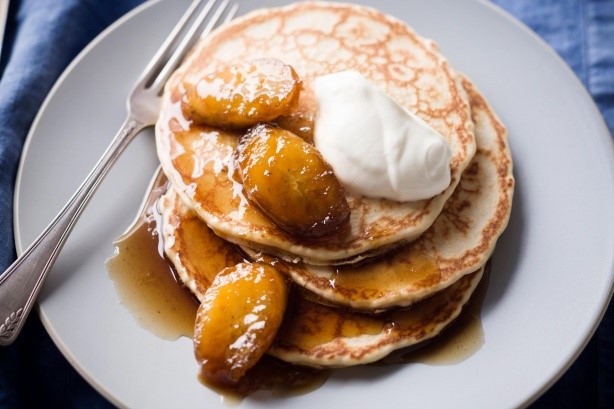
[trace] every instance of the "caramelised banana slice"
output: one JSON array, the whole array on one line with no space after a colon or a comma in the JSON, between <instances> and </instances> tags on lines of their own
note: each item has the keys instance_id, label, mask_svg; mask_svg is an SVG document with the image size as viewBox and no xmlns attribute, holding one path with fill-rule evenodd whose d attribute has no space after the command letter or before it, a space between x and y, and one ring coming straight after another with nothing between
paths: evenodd
<instances>
[{"instance_id":1,"label":"caramelised banana slice","mask_svg":"<svg viewBox=\"0 0 614 409\"><path fill-rule=\"evenodd\" d=\"M248 369L254 365L269 348L275 337L285 312L288 292L284 276L273 267L264 264L244 262L224 269L215 278L212 284L206 291L197 313L194 337L195 356L201 367L202 375L209 381L220 384L233 384L240 380Z\"/></svg>"},{"instance_id":2,"label":"caramelised banana slice","mask_svg":"<svg viewBox=\"0 0 614 409\"><path fill-rule=\"evenodd\" d=\"M349 219L350 209L344 194L344 190L330 167L315 148L301 138L286 130L268 125L258 125L250 130L240 143L238 149L238 160L244 187L249 199L259 207L281 228L293 235L305 238L318 238L337 232Z\"/></svg>"},{"instance_id":3,"label":"caramelised banana slice","mask_svg":"<svg viewBox=\"0 0 614 409\"><path fill-rule=\"evenodd\" d=\"M206 125L223 128L247 128L261 122L268 122L280 116L288 113L298 102L301 86L298 76L292 67L276 59L259 59L227 65L207 74L197 77L196 81L184 81L185 94L182 104L183 113L196 122Z\"/></svg>"}]
</instances>

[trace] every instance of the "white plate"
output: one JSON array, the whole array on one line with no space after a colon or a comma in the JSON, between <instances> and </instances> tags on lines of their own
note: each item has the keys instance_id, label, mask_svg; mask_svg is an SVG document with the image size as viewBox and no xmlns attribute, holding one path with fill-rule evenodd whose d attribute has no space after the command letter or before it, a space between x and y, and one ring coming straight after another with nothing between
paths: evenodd
<instances>
[{"instance_id":1,"label":"white plate","mask_svg":"<svg viewBox=\"0 0 614 409\"><path fill-rule=\"evenodd\" d=\"M494 253L491 280L482 313L486 344L474 355L460 364L447 366L407 365L392 368L368 367L337 371L320 389L304 395L285 398L246 398L241 407L278 407L291 403L294 408L391 406L436 407L510 407L526 404L536 398L566 370L588 341L600 319L611 296L614 273L614 164L611 138L589 95L563 62L543 42L516 21L489 4L476 1L417 0L405 2L387 2L377 7L407 21L420 33L437 41L454 66L474 80L509 127L517 184L510 224ZM112 242L132 220L156 163L152 134L148 131L132 144L105 180L76 227L49 278L40 297L40 316L56 344L78 371L105 396L117 405L131 407L227 407L217 394L202 386L196 379L197 369L190 340L163 341L137 325L128 311L118 303L112 282L107 278L103 262L113 251ZM20 168L15 202L17 247L21 250L30 243L70 196L97 159L124 119L124 100L135 78L188 4L185 0L148 3L121 20L93 42L66 71L42 107L30 134ZM241 0L243 10L282 2Z\"/></svg>"}]
</instances>

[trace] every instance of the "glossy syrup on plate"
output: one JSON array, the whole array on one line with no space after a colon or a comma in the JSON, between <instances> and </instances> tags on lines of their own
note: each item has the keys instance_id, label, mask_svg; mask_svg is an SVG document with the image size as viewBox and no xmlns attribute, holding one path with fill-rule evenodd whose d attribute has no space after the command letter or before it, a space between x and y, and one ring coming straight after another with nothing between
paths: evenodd
<instances>
[{"instance_id":1,"label":"glossy syrup on plate","mask_svg":"<svg viewBox=\"0 0 614 409\"><path fill-rule=\"evenodd\" d=\"M172 340L183 336L192 337L198 301L177 279L170 264L163 255L158 231L160 218L156 216L156 210L151 208L131 233L116 241L116 253L108 260L106 265L109 276L114 282L120 301L131 313L140 325L161 338ZM487 285L487 277L485 277L459 318L439 336L418 346L396 351L377 363L383 365L420 363L432 365L450 365L463 361L478 351L484 341L480 315L482 303ZM286 363L271 357L266 357L248 372L244 380L237 387L228 388L210 384L200 377L200 382L219 393L225 402L231 405L239 403L246 396L259 390L268 390L275 396L292 396L315 390L325 382L331 370L316 370Z\"/></svg>"},{"instance_id":2,"label":"glossy syrup on plate","mask_svg":"<svg viewBox=\"0 0 614 409\"><path fill-rule=\"evenodd\" d=\"M193 333L195 317L198 305L195 299L190 292L177 282L176 278L169 264L159 250L156 222L149 217L141 220L136 228L129 234L115 241L116 250L115 254L107 260L106 266L109 276L113 281L120 302L130 311L137 322L144 328L162 338L172 340L182 336L191 337Z\"/></svg>"},{"instance_id":3,"label":"glossy syrup on plate","mask_svg":"<svg viewBox=\"0 0 614 409\"><path fill-rule=\"evenodd\" d=\"M452 365L462 362L477 352L485 342L485 337L482 325L481 312L488 285L490 273L490 262L488 262L482 279L458 318L441 333L433 339L411 347L395 351L379 362L385 364L420 363L430 365Z\"/></svg>"},{"instance_id":4,"label":"glossy syrup on plate","mask_svg":"<svg viewBox=\"0 0 614 409\"><path fill-rule=\"evenodd\" d=\"M109 278L113 280L120 302L126 307L141 326L160 338L171 340L177 339L182 336L192 338L198 301L177 279L171 266L162 253L159 232L159 218L153 206L130 232L115 241L116 250L114 255L107 260L106 266ZM330 371L310 368L288 364L272 357L266 356L254 367L250 370L239 384L233 387L227 387L210 384L199 375L199 381L220 394L225 402L231 405L238 404L245 396L260 390L270 391L273 396L293 396L309 392L321 386L329 376Z\"/></svg>"}]
</instances>

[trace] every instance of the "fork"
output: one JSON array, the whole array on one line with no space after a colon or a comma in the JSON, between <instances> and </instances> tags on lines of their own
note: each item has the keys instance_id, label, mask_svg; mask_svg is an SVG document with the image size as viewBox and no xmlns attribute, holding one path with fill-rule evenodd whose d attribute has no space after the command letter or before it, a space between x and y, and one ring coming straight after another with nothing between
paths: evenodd
<instances>
[{"instance_id":1,"label":"fork","mask_svg":"<svg viewBox=\"0 0 614 409\"><path fill-rule=\"evenodd\" d=\"M127 117L120 129L93 169L67 203L47 227L23 253L0 277L0 346L9 345L16 339L23 326L41 288L45 278L55 261L78 218L102 180L116 160L127 146L144 128L154 125L157 119L163 89L167 80L199 37L207 35L213 28L232 19L237 12L238 2L230 6L230 0L195 0L190 6L141 74L127 100Z\"/></svg>"}]
</instances>

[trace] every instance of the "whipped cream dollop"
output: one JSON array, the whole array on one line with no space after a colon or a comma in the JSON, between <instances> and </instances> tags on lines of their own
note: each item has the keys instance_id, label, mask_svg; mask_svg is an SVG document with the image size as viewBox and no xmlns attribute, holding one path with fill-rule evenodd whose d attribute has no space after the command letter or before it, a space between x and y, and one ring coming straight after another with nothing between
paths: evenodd
<instances>
[{"instance_id":1,"label":"whipped cream dollop","mask_svg":"<svg viewBox=\"0 0 614 409\"><path fill-rule=\"evenodd\" d=\"M444 138L421 119L404 108L374 86L357 71L343 71L319 77L314 82L315 95L318 103L318 112L314 132L314 144L331 166L340 182L351 192L368 197L389 199L399 201L412 201L426 199L437 195L449 186L451 151Z\"/></svg>"}]
</instances>

